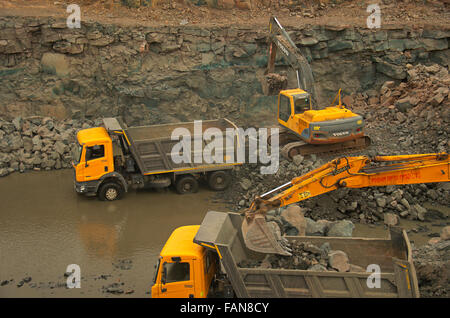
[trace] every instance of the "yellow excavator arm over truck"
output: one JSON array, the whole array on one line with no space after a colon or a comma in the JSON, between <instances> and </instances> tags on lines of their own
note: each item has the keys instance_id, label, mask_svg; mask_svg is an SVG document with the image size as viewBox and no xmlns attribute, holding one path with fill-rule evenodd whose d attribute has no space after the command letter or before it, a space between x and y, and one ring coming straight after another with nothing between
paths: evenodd
<instances>
[{"instance_id":1,"label":"yellow excavator arm over truck","mask_svg":"<svg viewBox=\"0 0 450 318\"><path fill-rule=\"evenodd\" d=\"M376 186L398 185L439 182L450 182L450 159L447 153L433 154L402 155L394 156L376 156L372 158L366 156L344 157L333 160L322 166L302 176L293 179L289 182L256 198L245 212L245 217L242 227L243 236L248 248L255 251L265 253L275 253L283 255L290 255L269 229L265 221L265 213L272 209L288 205L344 187L351 188L360 188Z\"/></svg>"}]
</instances>

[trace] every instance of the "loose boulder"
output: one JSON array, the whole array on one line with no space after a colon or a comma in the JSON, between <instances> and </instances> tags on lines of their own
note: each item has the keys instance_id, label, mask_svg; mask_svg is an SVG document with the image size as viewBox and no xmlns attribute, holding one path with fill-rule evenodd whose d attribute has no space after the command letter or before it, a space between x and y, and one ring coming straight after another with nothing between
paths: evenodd
<instances>
[{"instance_id":1,"label":"loose boulder","mask_svg":"<svg viewBox=\"0 0 450 318\"><path fill-rule=\"evenodd\" d=\"M300 207L296 205L291 205L286 209L281 212L281 218L289 224L294 227L298 230L298 236L305 236L306 234L306 221L304 215L304 213Z\"/></svg>"},{"instance_id":2,"label":"loose boulder","mask_svg":"<svg viewBox=\"0 0 450 318\"><path fill-rule=\"evenodd\" d=\"M329 226L328 233L327 231L327 236L334 237L352 237L352 234L355 227L353 223L351 221L345 220L341 220L343 221L332 222Z\"/></svg>"},{"instance_id":3,"label":"loose boulder","mask_svg":"<svg viewBox=\"0 0 450 318\"><path fill-rule=\"evenodd\" d=\"M331 251L329 255L329 265L334 269L335 269L340 272L346 272L350 270L350 265L348 257L346 253L342 251L338 250L334 251Z\"/></svg>"}]
</instances>

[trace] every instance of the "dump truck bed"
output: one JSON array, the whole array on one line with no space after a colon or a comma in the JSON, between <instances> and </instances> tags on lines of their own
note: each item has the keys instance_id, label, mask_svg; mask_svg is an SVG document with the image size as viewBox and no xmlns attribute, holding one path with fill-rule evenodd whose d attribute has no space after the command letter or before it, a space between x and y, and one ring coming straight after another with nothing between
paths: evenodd
<instances>
[{"instance_id":1,"label":"dump truck bed","mask_svg":"<svg viewBox=\"0 0 450 318\"><path fill-rule=\"evenodd\" d=\"M235 154L236 136L230 137L225 134L227 128L233 128L237 127L227 119L209 120L201 121L201 129L195 129L195 122L163 124L158 125L127 127L119 120L115 118L106 118L103 120L107 130L111 132L122 132L131 151L143 175L168 172L183 173L187 171L196 170L193 172L203 172L221 169L229 169L233 167L234 163L226 163L225 156L228 150ZM216 128L223 132L224 141L223 147L215 150L221 151L224 155L223 162L208 163L202 158L202 162L198 163L194 162L194 140L199 140L202 146L202 152L207 144L203 139L203 134L207 128ZM176 128L179 130L183 136L191 135L191 159L189 163L182 162L177 164L172 158L171 154L173 147L181 140L172 140L171 137ZM234 138L228 143L225 142L225 138Z\"/></svg>"},{"instance_id":2,"label":"dump truck bed","mask_svg":"<svg viewBox=\"0 0 450 318\"><path fill-rule=\"evenodd\" d=\"M419 297L417 280L411 255L411 247L406 232L398 228L390 228L390 239L364 238L348 238L305 236L291 236L286 238L290 241L307 242L320 246L327 241L330 245L332 250L342 250L347 254L352 264L366 268L371 264L379 265L381 269L381 283L380 288L369 288L366 281L373 272L350 272L318 271L283 269L242 268L237 265L244 260L262 260L266 255L254 252L246 248L240 229L243 219L240 214L209 211L206 216L193 242L208 247L213 247L218 252L224 269L238 297L334 297Z\"/></svg>"}]
</instances>

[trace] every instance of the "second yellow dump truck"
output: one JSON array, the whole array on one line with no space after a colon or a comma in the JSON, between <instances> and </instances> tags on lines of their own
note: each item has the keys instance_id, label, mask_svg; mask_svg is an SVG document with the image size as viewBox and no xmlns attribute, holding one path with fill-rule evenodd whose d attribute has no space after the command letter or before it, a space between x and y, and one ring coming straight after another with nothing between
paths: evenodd
<instances>
[{"instance_id":1,"label":"second yellow dump truck","mask_svg":"<svg viewBox=\"0 0 450 318\"><path fill-rule=\"evenodd\" d=\"M100 200L113 201L121 198L124 193L131 187L136 188L161 188L174 185L178 193L182 194L196 192L199 186L199 179L203 177L211 189L219 191L229 187L231 180L229 170L240 163L226 163L226 155L236 151L237 135L226 134L227 128L232 130L237 127L230 121L226 119L132 127L127 127L119 118L103 118L104 127L97 127L80 130L77 135L77 143L73 153L73 162L76 192L93 196L97 195ZM194 160L179 162L173 160L174 147L179 141L172 139L172 134L176 129L180 130L195 143L199 140L201 161ZM223 147L214 151L223 153L224 160L211 162L205 161L201 153L206 146L202 135L208 128L213 128L223 133L224 138ZM188 155L196 156L197 149L193 145ZM234 140L226 141L226 137Z\"/></svg>"},{"instance_id":2,"label":"second yellow dump truck","mask_svg":"<svg viewBox=\"0 0 450 318\"><path fill-rule=\"evenodd\" d=\"M266 255L249 250L246 246L241 231L241 226L244 217L240 214L208 211L201 225L185 226L176 229L171 235L161 251L155 273L151 293L153 298L216 297L260 298L265 297L318 297L419 297L418 283L413 263L410 243L406 232L398 228L391 228L389 239L292 236L285 237L291 242L309 242L317 246L328 242L332 249L344 251L353 264L366 269L371 265L379 266L380 272L348 272L301 270L297 269L251 268L243 266L243 261L263 259ZM378 275L379 284L370 284L373 275Z\"/></svg>"}]
</instances>

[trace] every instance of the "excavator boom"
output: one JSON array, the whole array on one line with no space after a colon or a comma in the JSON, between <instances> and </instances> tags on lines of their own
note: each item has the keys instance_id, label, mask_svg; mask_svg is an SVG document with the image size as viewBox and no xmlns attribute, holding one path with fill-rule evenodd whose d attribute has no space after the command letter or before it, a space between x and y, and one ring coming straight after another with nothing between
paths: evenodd
<instances>
[{"instance_id":1,"label":"excavator boom","mask_svg":"<svg viewBox=\"0 0 450 318\"><path fill-rule=\"evenodd\" d=\"M289 182L256 198L245 213L245 219L242 226L242 232L248 248L256 251L260 251L258 244L263 245L265 253L275 253L283 255L290 255L281 244L274 244L269 242L277 242L277 238L263 221L265 215L268 210L298 202L325 193L330 192L342 187L353 188L360 188L378 186L413 184L421 183L450 182L450 156L446 153L434 154L403 155L395 156L376 156L372 158L366 156L350 157L344 157L331 161L320 167L302 176L293 179ZM269 243L273 245L271 249L267 247Z\"/></svg>"},{"instance_id":2,"label":"excavator boom","mask_svg":"<svg viewBox=\"0 0 450 318\"><path fill-rule=\"evenodd\" d=\"M294 70L296 74L298 87L310 93L313 101L313 106L317 105L317 100L316 91L314 85L314 80L311 68L307 60L295 44L287 32L280 23L276 17L272 16L269 23L269 38L270 42L269 47L269 56L266 74L270 74L274 73L276 55L278 50L281 51L290 65Z\"/></svg>"}]
</instances>

